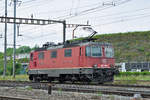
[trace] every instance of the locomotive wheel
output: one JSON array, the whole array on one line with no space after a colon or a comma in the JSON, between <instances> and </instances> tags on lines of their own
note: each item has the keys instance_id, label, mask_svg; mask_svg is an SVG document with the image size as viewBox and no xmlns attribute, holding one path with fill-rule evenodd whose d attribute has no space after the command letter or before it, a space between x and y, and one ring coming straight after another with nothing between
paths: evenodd
<instances>
[{"instance_id":1,"label":"locomotive wheel","mask_svg":"<svg viewBox=\"0 0 150 100\"><path fill-rule=\"evenodd\" d=\"M59 78L59 83L64 83L64 80L61 78Z\"/></svg>"},{"instance_id":2,"label":"locomotive wheel","mask_svg":"<svg viewBox=\"0 0 150 100\"><path fill-rule=\"evenodd\" d=\"M32 82L36 82L36 78L34 76Z\"/></svg>"},{"instance_id":3,"label":"locomotive wheel","mask_svg":"<svg viewBox=\"0 0 150 100\"><path fill-rule=\"evenodd\" d=\"M51 83L53 81L49 80L47 81Z\"/></svg>"},{"instance_id":4,"label":"locomotive wheel","mask_svg":"<svg viewBox=\"0 0 150 100\"><path fill-rule=\"evenodd\" d=\"M40 80L35 76L33 76L33 80L31 81L36 82L40 82Z\"/></svg>"},{"instance_id":5,"label":"locomotive wheel","mask_svg":"<svg viewBox=\"0 0 150 100\"><path fill-rule=\"evenodd\" d=\"M77 78L73 75L71 80L72 84L75 83L76 79Z\"/></svg>"},{"instance_id":6,"label":"locomotive wheel","mask_svg":"<svg viewBox=\"0 0 150 100\"><path fill-rule=\"evenodd\" d=\"M59 83L64 83L64 81L63 80L59 80Z\"/></svg>"},{"instance_id":7,"label":"locomotive wheel","mask_svg":"<svg viewBox=\"0 0 150 100\"><path fill-rule=\"evenodd\" d=\"M58 77L59 83L64 83L65 79L65 76L64 75L60 75L59 79Z\"/></svg>"},{"instance_id":8,"label":"locomotive wheel","mask_svg":"<svg viewBox=\"0 0 150 100\"><path fill-rule=\"evenodd\" d=\"M29 80L32 81L33 81L33 76L31 75L29 75Z\"/></svg>"},{"instance_id":9,"label":"locomotive wheel","mask_svg":"<svg viewBox=\"0 0 150 100\"><path fill-rule=\"evenodd\" d=\"M51 83L52 81L49 77L47 81Z\"/></svg>"},{"instance_id":10,"label":"locomotive wheel","mask_svg":"<svg viewBox=\"0 0 150 100\"><path fill-rule=\"evenodd\" d=\"M114 80L114 76L110 76L110 81L113 82Z\"/></svg>"}]
</instances>

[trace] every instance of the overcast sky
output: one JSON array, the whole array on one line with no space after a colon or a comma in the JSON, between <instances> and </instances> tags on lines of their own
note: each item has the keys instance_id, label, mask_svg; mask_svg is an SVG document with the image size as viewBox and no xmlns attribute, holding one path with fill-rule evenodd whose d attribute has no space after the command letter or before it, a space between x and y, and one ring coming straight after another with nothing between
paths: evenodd
<instances>
[{"instance_id":1,"label":"overcast sky","mask_svg":"<svg viewBox=\"0 0 150 100\"><path fill-rule=\"evenodd\" d=\"M18 2L17 9L17 17L22 17L31 18L32 13L33 14L33 18L50 19L61 20L65 20L69 24L86 24L88 20L90 25L92 25L92 28L96 30L98 34L119 33L117 32L139 31L150 30L150 0L22 0L22 2ZM21 38L17 36L17 45L21 45L22 46L24 45L34 47L37 43L40 47L43 43L52 41L53 42L62 42L62 25L60 24L55 24L51 25L40 26L28 25L20 25L20 34L22 34ZM11 44L13 44L13 26L12 24L8 24L8 47L12 47ZM77 37L81 37L86 36L90 33L83 31L81 27L75 31L75 36ZM8 16L14 17L13 16L13 4L12 0L8 0ZM5 0L0 0L0 16L4 16L4 12L5 10L4 8ZM73 28L67 28L67 39L71 39L72 37L72 32ZM4 52L4 38L0 38L0 51ZM0 22L0 35L4 36L4 24Z\"/></svg>"}]
</instances>

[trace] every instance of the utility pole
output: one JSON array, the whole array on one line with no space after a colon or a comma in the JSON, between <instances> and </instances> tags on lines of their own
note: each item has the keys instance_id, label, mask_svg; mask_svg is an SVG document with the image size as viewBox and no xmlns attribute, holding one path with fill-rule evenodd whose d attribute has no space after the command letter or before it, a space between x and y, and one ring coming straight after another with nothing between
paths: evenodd
<instances>
[{"instance_id":1,"label":"utility pole","mask_svg":"<svg viewBox=\"0 0 150 100\"><path fill-rule=\"evenodd\" d=\"M4 78L6 74L7 60L7 50L6 52L7 48L7 20L6 22L7 18L7 0L5 0L5 29L4 42L4 65L3 76Z\"/></svg>"},{"instance_id":2,"label":"utility pole","mask_svg":"<svg viewBox=\"0 0 150 100\"><path fill-rule=\"evenodd\" d=\"M66 33L66 21L64 19L63 24L63 45L65 43Z\"/></svg>"},{"instance_id":3,"label":"utility pole","mask_svg":"<svg viewBox=\"0 0 150 100\"><path fill-rule=\"evenodd\" d=\"M16 60L15 62L16 56L16 0L14 0L14 38L13 36L14 40L13 43L14 41L13 48L13 78L15 78L15 72Z\"/></svg>"}]
</instances>

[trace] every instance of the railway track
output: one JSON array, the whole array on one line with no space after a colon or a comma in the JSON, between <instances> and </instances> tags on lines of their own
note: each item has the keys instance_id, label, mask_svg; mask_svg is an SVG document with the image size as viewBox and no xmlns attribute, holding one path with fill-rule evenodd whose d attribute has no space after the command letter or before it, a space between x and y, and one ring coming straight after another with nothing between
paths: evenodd
<instances>
[{"instance_id":1,"label":"railway track","mask_svg":"<svg viewBox=\"0 0 150 100\"><path fill-rule=\"evenodd\" d=\"M20 97L19 99L19 97L15 97L5 96L0 96L0 100L33 100L29 98L24 98Z\"/></svg>"},{"instance_id":2,"label":"railway track","mask_svg":"<svg viewBox=\"0 0 150 100\"><path fill-rule=\"evenodd\" d=\"M0 86L3 87L24 87L29 86L35 89L42 89L47 90L49 85L52 85L52 90L64 91L79 92L95 93L110 94L120 95L129 96L133 96L135 94L141 94L142 97L146 98L150 98L150 86L134 85L117 85L111 84L95 85L83 85L79 84L81 85L75 84L52 84L45 82L39 83L35 82L23 81L0 81Z\"/></svg>"}]
</instances>

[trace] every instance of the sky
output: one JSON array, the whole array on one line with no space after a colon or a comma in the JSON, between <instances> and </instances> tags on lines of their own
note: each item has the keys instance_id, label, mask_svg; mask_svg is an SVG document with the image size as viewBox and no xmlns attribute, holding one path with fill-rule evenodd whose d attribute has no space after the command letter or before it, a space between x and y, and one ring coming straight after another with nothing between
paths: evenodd
<instances>
[{"instance_id":1,"label":"sky","mask_svg":"<svg viewBox=\"0 0 150 100\"><path fill-rule=\"evenodd\" d=\"M49 19L58 20L66 20L67 24L87 24L87 20L89 23L94 30L98 32L98 34L105 34L122 32L145 31L150 30L150 0L62 0L64 1L58 0L18 0L17 7L17 17L31 18L31 15L33 15L33 18ZM21 36L16 36L17 49L20 46L28 46L33 47L36 45L43 46L41 45L47 42L53 42L57 43L63 41L63 31L62 24L56 24L40 26L36 25L22 25L21 23L19 30L19 34L23 35ZM7 37L8 47L12 47L13 43L13 24L8 24L8 28ZM89 35L90 34L82 29L84 27L78 27L75 32L75 36L78 37L84 37ZM8 15L9 17L13 17L13 0L8 0ZM4 16L5 12L5 0L0 0L0 16ZM72 39L72 30L75 28L67 28L66 38L67 40ZM0 51L3 52L4 50L4 39L5 38L0 38ZM4 23L0 23L0 35L4 36Z\"/></svg>"}]
</instances>

